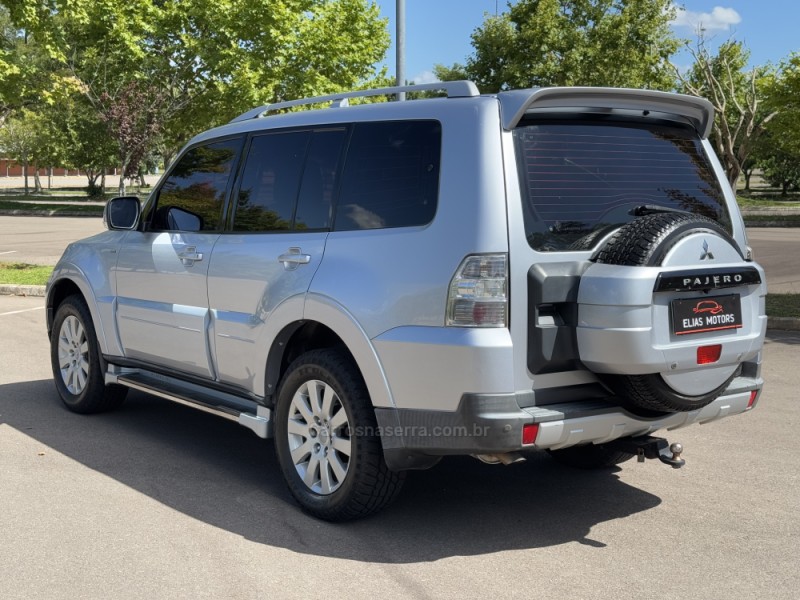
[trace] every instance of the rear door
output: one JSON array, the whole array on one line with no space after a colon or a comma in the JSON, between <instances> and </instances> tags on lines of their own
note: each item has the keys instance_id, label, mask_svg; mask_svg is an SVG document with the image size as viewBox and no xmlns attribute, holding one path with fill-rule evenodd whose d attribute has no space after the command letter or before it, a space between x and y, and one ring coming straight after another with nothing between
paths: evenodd
<instances>
[{"instance_id":1,"label":"rear door","mask_svg":"<svg viewBox=\"0 0 800 600\"><path fill-rule=\"evenodd\" d=\"M556 390L566 385L592 384L594 377L580 362L574 330L579 324L577 299L579 283L593 253L620 227L638 218L638 211L679 211L713 219L731 234L732 224L725 197L701 140L695 130L680 121L586 115L553 114L525 117L514 130L510 141L517 161L509 177L510 235L512 243L512 306L527 308L513 313L512 324L514 339L527 340L527 354L524 365L518 364L514 371L527 374L537 392L537 403L550 397L547 389L553 389L552 401L562 401ZM607 300L623 306L629 298L614 298L610 286ZM608 353L615 353L614 344L608 344Z\"/></svg>"},{"instance_id":2,"label":"rear door","mask_svg":"<svg viewBox=\"0 0 800 600\"><path fill-rule=\"evenodd\" d=\"M117 293L116 320L125 357L207 378L214 378L207 333L209 322L207 276L212 249L220 235L223 221L223 210L243 143L243 136L197 146L187 151L176 163L155 194L144 218L144 230L128 232L122 245L116 271Z\"/></svg>"},{"instance_id":3,"label":"rear door","mask_svg":"<svg viewBox=\"0 0 800 600\"><path fill-rule=\"evenodd\" d=\"M339 162L348 132L345 127L259 133L251 137L239 182L234 190L229 230L220 237L214 249L209 270L208 295L213 318L213 341L219 380L260 394L262 381L254 381L255 374L263 371L271 339L277 332L270 329L272 312L279 306L289 307L283 322L302 319L304 297L322 258L330 226L333 197L338 184Z\"/></svg>"}]
</instances>

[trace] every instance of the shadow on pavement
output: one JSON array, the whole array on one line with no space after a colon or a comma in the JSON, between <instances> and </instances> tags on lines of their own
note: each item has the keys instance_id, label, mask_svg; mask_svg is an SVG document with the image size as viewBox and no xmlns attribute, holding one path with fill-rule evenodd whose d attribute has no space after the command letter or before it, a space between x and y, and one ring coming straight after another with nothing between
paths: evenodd
<instances>
[{"instance_id":1,"label":"shadow on pavement","mask_svg":"<svg viewBox=\"0 0 800 600\"><path fill-rule=\"evenodd\" d=\"M409 563L576 542L598 547L606 545L590 538L592 526L653 508L661 503L660 498L621 482L614 472L582 472L559 466L543 453L537 453L526 463L506 467L485 465L469 457L447 458L431 471L411 472L398 502L370 519L342 525L324 523L304 515L294 503L282 479L271 445L234 423L134 391L123 408L114 413L89 416L74 415L62 407L50 380L0 385L0 423L7 424L35 440L186 515L257 542L302 553L368 562Z\"/></svg>"}]
</instances>

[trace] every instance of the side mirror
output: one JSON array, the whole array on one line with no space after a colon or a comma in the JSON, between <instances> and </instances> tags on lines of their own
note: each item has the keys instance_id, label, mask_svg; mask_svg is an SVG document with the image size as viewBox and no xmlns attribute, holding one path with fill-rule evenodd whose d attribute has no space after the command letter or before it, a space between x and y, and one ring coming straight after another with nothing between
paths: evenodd
<instances>
[{"instance_id":1,"label":"side mirror","mask_svg":"<svg viewBox=\"0 0 800 600\"><path fill-rule=\"evenodd\" d=\"M104 211L103 220L109 230L130 230L135 228L137 224L141 209L140 200L134 196L124 196L111 199L106 205Z\"/></svg>"}]
</instances>

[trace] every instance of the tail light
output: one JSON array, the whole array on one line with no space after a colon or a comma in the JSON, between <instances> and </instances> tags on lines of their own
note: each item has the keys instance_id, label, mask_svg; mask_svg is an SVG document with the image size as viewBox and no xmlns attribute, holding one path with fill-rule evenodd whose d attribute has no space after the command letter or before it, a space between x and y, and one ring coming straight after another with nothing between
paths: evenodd
<instances>
[{"instance_id":1,"label":"tail light","mask_svg":"<svg viewBox=\"0 0 800 600\"><path fill-rule=\"evenodd\" d=\"M507 272L507 254L489 254L468 256L462 262L450 283L447 304L447 325L466 327L505 327L508 321Z\"/></svg>"}]
</instances>

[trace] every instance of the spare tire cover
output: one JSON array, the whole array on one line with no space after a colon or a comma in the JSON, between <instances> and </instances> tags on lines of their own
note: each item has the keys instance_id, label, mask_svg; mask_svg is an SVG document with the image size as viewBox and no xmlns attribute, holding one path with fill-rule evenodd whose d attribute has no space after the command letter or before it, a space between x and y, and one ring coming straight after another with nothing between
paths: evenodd
<instances>
[{"instance_id":1,"label":"spare tire cover","mask_svg":"<svg viewBox=\"0 0 800 600\"><path fill-rule=\"evenodd\" d=\"M637 267L661 267L684 266L697 269L704 266L699 249L703 247L700 243L680 244L691 236L703 236L702 243L725 256L725 263L745 261L733 239L716 221L688 213L666 212L640 217L618 229L596 255L595 261L601 264ZM615 392L622 403L633 409L661 412L675 412L695 410L709 404L723 392L737 373L739 363L729 363L681 373L673 373L665 369L660 372L643 374L632 367L631 374L605 373L600 376ZM614 348L609 346L608 351L613 352ZM706 240L711 240L710 247Z\"/></svg>"}]
</instances>

